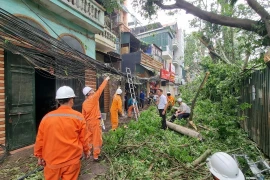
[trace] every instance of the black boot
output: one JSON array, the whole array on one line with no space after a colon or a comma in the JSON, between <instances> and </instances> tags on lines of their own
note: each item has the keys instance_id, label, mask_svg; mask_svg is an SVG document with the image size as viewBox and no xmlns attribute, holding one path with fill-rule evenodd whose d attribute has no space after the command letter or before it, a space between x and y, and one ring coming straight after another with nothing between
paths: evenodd
<instances>
[{"instance_id":1,"label":"black boot","mask_svg":"<svg viewBox=\"0 0 270 180\"><path fill-rule=\"evenodd\" d=\"M175 117L177 116L173 115L170 120L170 122L175 122L173 121L177 118Z\"/></svg>"}]
</instances>

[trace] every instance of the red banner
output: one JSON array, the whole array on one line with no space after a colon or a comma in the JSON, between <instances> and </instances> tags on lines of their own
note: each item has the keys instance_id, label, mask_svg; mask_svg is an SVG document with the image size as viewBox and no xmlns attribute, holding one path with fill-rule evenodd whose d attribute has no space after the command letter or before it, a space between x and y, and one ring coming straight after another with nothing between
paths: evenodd
<instances>
[{"instance_id":1,"label":"red banner","mask_svg":"<svg viewBox=\"0 0 270 180\"><path fill-rule=\"evenodd\" d=\"M175 82L175 67L171 62L170 65L170 82Z\"/></svg>"},{"instance_id":2,"label":"red banner","mask_svg":"<svg viewBox=\"0 0 270 180\"><path fill-rule=\"evenodd\" d=\"M170 72L165 69L161 69L160 72L160 77L161 79L170 80Z\"/></svg>"}]
</instances>

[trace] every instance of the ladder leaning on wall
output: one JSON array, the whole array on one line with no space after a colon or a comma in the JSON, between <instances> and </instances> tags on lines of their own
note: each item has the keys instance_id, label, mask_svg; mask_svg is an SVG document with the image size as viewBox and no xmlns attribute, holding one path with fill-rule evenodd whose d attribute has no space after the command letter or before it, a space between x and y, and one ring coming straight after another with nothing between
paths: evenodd
<instances>
[{"instance_id":1,"label":"ladder leaning on wall","mask_svg":"<svg viewBox=\"0 0 270 180\"><path fill-rule=\"evenodd\" d=\"M135 92L134 85L131 74L131 72L130 68L126 67L127 80L128 80L129 89L131 96L131 97L133 100L133 108L134 106L133 110L135 115L136 120L138 121L138 118L140 114L139 113L138 104L136 98Z\"/></svg>"}]
</instances>

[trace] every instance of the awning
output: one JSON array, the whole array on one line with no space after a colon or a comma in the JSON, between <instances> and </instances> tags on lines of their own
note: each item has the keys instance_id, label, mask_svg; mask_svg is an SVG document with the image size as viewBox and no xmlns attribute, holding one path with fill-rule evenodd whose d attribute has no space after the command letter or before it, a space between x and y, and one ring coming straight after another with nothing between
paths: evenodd
<instances>
[{"instance_id":1,"label":"awning","mask_svg":"<svg viewBox=\"0 0 270 180\"><path fill-rule=\"evenodd\" d=\"M105 63L109 63L114 62L121 61L120 54L117 58L117 53L110 52L106 53L105 53L101 51L96 50L98 51L97 52L103 55L104 55L104 61Z\"/></svg>"},{"instance_id":2,"label":"awning","mask_svg":"<svg viewBox=\"0 0 270 180\"><path fill-rule=\"evenodd\" d=\"M154 74L155 70L154 69L144 65L140 64L141 66L149 71L153 72Z\"/></svg>"}]
</instances>

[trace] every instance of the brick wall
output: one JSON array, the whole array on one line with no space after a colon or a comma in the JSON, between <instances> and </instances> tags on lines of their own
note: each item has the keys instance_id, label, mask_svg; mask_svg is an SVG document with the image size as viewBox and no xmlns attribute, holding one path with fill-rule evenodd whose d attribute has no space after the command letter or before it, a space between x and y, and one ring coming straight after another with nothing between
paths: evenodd
<instances>
[{"instance_id":1,"label":"brick wall","mask_svg":"<svg viewBox=\"0 0 270 180\"><path fill-rule=\"evenodd\" d=\"M85 86L90 86L90 87L95 89L96 87L96 80L97 76L96 75L96 71L91 69L87 69L85 72Z\"/></svg>"},{"instance_id":2,"label":"brick wall","mask_svg":"<svg viewBox=\"0 0 270 180\"><path fill-rule=\"evenodd\" d=\"M104 112L107 113L109 112L110 104L110 98L111 100L110 95L109 85L108 83L104 90Z\"/></svg>"},{"instance_id":3,"label":"brick wall","mask_svg":"<svg viewBox=\"0 0 270 180\"><path fill-rule=\"evenodd\" d=\"M85 72L85 86L89 86L93 88L96 88L96 79L97 77L96 72L95 70L87 69ZM110 104L110 93L109 84L105 87L104 92L104 109L105 113L108 113L109 112Z\"/></svg>"},{"instance_id":4,"label":"brick wall","mask_svg":"<svg viewBox=\"0 0 270 180\"><path fill-rule=\"evenodd\" d=\"M5 94L4 77L4 49L0 48L0 144L5 144Z\"/></svg>"}]
</instances>

